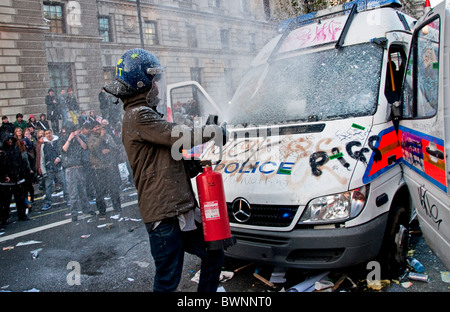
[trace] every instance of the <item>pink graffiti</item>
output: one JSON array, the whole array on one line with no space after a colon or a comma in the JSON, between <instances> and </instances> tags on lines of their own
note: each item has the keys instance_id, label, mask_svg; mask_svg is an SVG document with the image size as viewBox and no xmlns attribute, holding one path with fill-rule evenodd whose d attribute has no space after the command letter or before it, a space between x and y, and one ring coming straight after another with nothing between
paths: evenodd
<instances>
[{"instance_id":1,"label":"pink graffiti","mask_svg":"<svg viewBox=\"0 0 450 312\"><path fill-rule=\"evenodd\" d=\"M284 41L279 51L279 53L287 52L316 45L335 41L342 30L342 23L332 20L332 21L317 25L312 25L300 28L290 33Z\"/></svg>"},{"instance_id":2,"label":"pink graffiti","mask_svg":"<svg viewBox=\"0 0 450 312\"><path fill-rule=\"evenodd\" d=\"M336 35L336 34L342 30L342 27L340 27L341 23L332 21L328 24L329 23L324 23L321 27L317 26L316 31L316 36L313 41L315 43L320 43L331 42L337 40Z\"/></svg>"}]
</instances>

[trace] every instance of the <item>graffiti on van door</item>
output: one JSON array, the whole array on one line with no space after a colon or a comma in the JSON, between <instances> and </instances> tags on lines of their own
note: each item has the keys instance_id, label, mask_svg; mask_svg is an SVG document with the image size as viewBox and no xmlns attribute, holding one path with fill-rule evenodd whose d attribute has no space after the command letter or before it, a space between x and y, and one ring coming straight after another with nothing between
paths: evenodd
<instances>
[{"instance_id":1,"label":"graffiti on van door","mask_svg":"<svg viewBox=\"0 0 450 312\"><path fill-rule=\"evenodd\" d=\"M403 155L402 162L415 172L435 185L445 192L447 192L447 182L445 170L446 164L445 165L446 160L444 142L442 139L402 126L399 126L399 137L401 141L401 146Z\"/></svg>"},{"instance_id":2,"label":"graffiti on van door","mask_svg":"<svg viewBox=\"0 0 450 312\"><path fill-rule=\"evenodd\" d=\"M430 218L430 220L436 224L437 224L437 229L439 230L440 225L443 219L439 217L439 209L437 205L430 202L429 196L427 195L427 191L424 187L423 185L418 188L418 189L420 201L422 207L425 212L426 216Z\"/></svg>"},{"instance_id":3,"label":"graffiti on van door","mask_svg":"<svg viewBox=\"0 0 450 312\"><path fill-rule=\"evenodd\" d=\"M251 137L231 140L221 149L212 144L204 150L202 158L216 160L214 170L222 173L229 177L235 177L237 182L257 181L257 179L246 179L251 175L260 175L260 179L269 180L275 177L285 176L291 183L295 182L296 186L311 177L320 178L326 174L327 179L333 178L341 184L348 183L349 176L346 172L354 169L358 161L366 166L365 182L369 182L398 162L401 157L401 150L393 127L384 130L379 133L368 137L369 130L357 125L352 125L352 129L344 131L338 130L334 136L317 139L317 135L310 134L300 136L296 135Z\"/></svg>"}]
</instances>

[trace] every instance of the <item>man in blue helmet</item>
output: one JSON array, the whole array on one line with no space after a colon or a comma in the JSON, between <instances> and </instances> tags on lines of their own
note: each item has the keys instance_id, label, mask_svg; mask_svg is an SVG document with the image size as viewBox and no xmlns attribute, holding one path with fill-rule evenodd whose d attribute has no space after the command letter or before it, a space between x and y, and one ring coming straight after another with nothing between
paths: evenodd
<instances>
[{"instance_id":1,"label":"man in blue helmet","mask_svg":"<svg viewBox=\"0 0 450 312\"><path fill-rule=\"evenodd\" d=\"M174 159L171 153L173 144L181 138L172 133L182 133L191 137L191 142L194 142L194 130L172 131L179 126L164 119L157 109L159 104L164 104L164 88L163 69L157 57L151 53L142 49L132 49L123 54L117 65L115 81L103 87L107 92L122 100L124 108L122 139L133 173L134 180L138 193L138 206L149 235L152 255L155 261L156 271L153 291L158 292L175 291L180 281L185 251L197 255L202 259L201 272L198 288L198 292L216 292L224 256L223 250L207 250L203 237L201 219L188 174L183 161ZM211 133L214 137L204 137L201 141L206 142L212 139L222 141L223 129L216 126L205 126L204 133Z\"/></svg>"}]
</instances>

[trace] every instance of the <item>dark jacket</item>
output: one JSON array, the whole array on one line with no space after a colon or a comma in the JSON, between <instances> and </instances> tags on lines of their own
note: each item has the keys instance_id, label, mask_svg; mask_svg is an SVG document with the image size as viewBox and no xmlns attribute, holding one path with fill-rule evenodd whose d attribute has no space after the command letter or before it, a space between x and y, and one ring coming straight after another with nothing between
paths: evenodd
<instances>
[{"instance_id":1,"label":"dark jacket","mask_svg":"<svg viewBox=\"0 0 450 312\"><path fill-rule=\"evenodd\" d=\"M66 101L66 105L68 110L75 111L79 111L79 105L77 100L75 96L76 95L73 95L67 94Z\"/></svg>"},{"instance_id":2,"label":"dark jacket","mask_svg":"<svg viewBox=\"0 0 450 312\"><path fill-rule=\"evenodd\" d=\"M96 169L105 169L111 166L117 166L118 163L117 160L119 156L119 148L112 137L106 133L102 136L95 133L91 133L88 139L88 145L90 153L90 160L91 168ZM102 152L105 148L111 151L105 154Z\"/></svg>"},{"instance_id":3,"label":"dark jacket","mask_svg":"<svg viewBox=\"0 0 450 312\"><path fill-rule=\"evenodd\" d=\"M64 168L68 168L80 166L84 166L83 159L83 155L85 151L81 146L77 139L75 138L72 139L66 152L62 148L65 144L69 138L69 134L65 134L59 138L59 148L61 153L62 165Z\"/></svg>"},{"instance_id":4,"label":"dark jacket","mask_svg":"<svg viewBox=\"0 0 450 312\"><path fill-rule=\"evenodd\" d=\"M28 172L28 166L26 162L23 158L21 152L16 144L16 138L11 135L7 133L3 133L1 137L2 147L1 155L0 160L1 161L0 166L2 168L0 171L0 184L6 185L10 185L23 183L26 176ZM9 145L5 142L10 138L12 138L14 144ZM6 176L10 178L10 182L6 184L5 180Z\"/></svg>"},{"instance_id":5,"label":"dark jacket","mask_svg":"<svg viewBox=\"0 0 450 312\"><path fill-rule=\"evenodd\" d=\"M191 184L183 163L174 159L171 153L172 145L180 139L171 135L176 124L167 121L151 107L146 103L146 94L142 93L131 98L123 99L125 113L123 119L122 139L133 173L134 182L138 192L138 204L142 218L145 223L158 221L185 213L195 207L196 203ZM211 138L204 138L202 142L206 142ZM192 131L190 141L194 141Z\"/></svg>"},{"instance_id":6,"label":"dark jacket","mask_svg":"<svg viewBox=\"0 0 450 312\"><path fill-rule=\"evenodd\" d=\"M58 102L56 96L50 96L48 93L45 98L45 102L47 106L47 115L48 119L52 120L59 119L61 114L60 110L58 106ZM53 101L56 101L56 103L53 103Z\"/></svg>"},{"instance_id":7,"label":"dark jacket","mask_svg":"<svg viewBox=\"0 0 450 312\"><path fill-rule=\"evenodd\" d=\"M58 138L55 134L53 139L50 143L45 137L42 150L44 154L41 154L41 169L44 174L50 171L53 172L62 170L62 163L60 162L55 165L54 162L56 158L61 159L60 147L59 146ZM45 168L45 173L44 171Z\"/></svg>"},{"instance_id":8,"label":"dark jacket","mask_svg":"<svg viewBox=\"0 0 450 312\"><path fill-rule=\"evenodd\" d=\"M50 126L47 120L45 119L45 120L41 121L43 120L38 120L36 124L37 124L37 129L40 129L45 131L46 130L50 129Z\"/></svg>"},{"instance_id":9,"label":"dark jacket","mask_svg":"<svg viewBox=\"0 0 450 312\"><path fill-rule=\"evenodd\" d=\"M3 123L2 121L2 124L0 128L0 136L4 133L9 133L14 134L14 129L15 129L13 124L9 122L7 123Z\"/></svg>"}]
</instances>

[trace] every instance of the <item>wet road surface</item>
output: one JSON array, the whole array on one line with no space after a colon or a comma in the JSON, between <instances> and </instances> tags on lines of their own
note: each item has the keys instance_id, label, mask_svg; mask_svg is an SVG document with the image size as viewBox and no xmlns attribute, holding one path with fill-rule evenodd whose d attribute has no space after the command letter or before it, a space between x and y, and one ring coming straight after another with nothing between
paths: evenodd
<instances>
[{"instance_id":1,"label":"wet road surface","mask_svg":"<svg viewBox=\"0 0 450 312\"><path fill-rule=\"evenodd\" d=\"M70 208L62 197L54 196L54 203L51 209L45 212L40 210L42 203L42 193L37 193L37 198L29 215L30 220L19 222L13 207L10 221L5 230L0 231L0 292L128 292L139 293L152 291L154 267L150 251L147 233L139 214L135 188L129 187L122 192L122 213L115 213L110 206L104 218L81 214L77 222L71 221ZM225 281L220 282L221 291L240 293L267 292L284 292L308 278L324 272L294 269L287 270L283 276L286 281L279 283L268 283L275 268L227 257L223 268ZM425 267L425 271L429 278L429 282L412 281L407 278L387 281L383 281L380 292L450 292L450 283L444 281L443 275L447 270L431 251L416 227L411 238L410 250ZM334 292L372 292L377 291L367 286L366 277L370 271L363 265L346 269L330 270L327 279L335 284ZM197 285L193 278L201 266L198 257L186 254L182 280L178 288L179 292L195 292Z\"/></svg>"}]
</instances>

